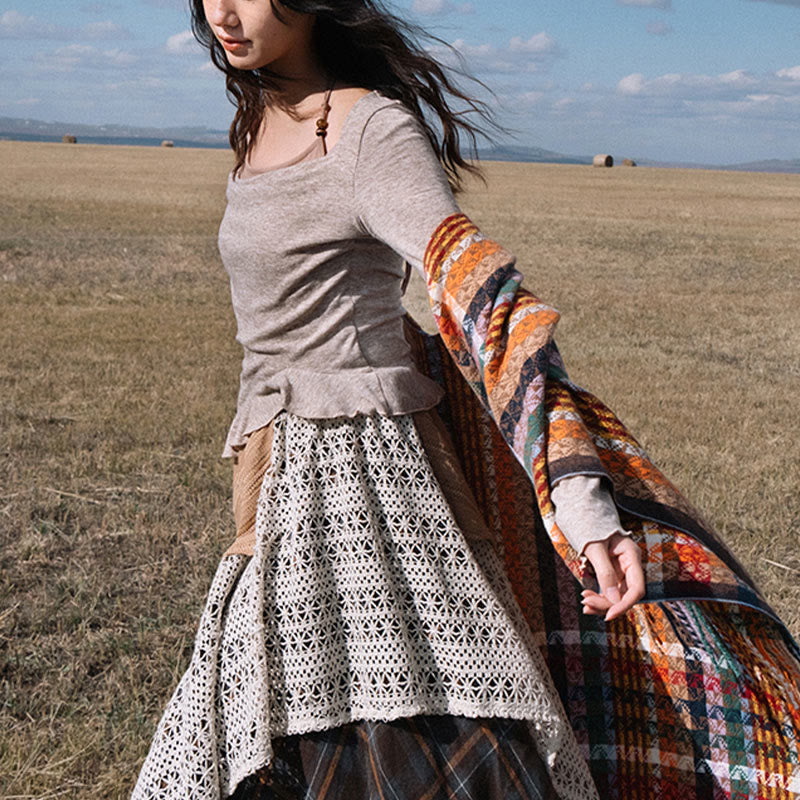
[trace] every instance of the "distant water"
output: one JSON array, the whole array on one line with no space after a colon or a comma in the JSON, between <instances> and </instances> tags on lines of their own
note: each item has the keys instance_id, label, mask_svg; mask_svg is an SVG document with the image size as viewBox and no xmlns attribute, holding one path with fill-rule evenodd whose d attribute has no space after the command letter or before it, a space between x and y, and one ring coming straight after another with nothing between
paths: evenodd
<instances>
[{"instance_id":1,"label":"distant water","mask_svg":"<svg viewBox=\"0 0 800 800\"><path fill-rule=\"evenodd\" d=\"M77 136L78 143L112 145L127 145L160 147L164 138L112 137L90 136ZM0 140L46 142L62 142L61 136L39 134L5 133L0 132ZM229 145L225 143L209 143L177 139L172 139L175 147L205 148L220 149L229 149Z\"/></svg>"}]
</instances>

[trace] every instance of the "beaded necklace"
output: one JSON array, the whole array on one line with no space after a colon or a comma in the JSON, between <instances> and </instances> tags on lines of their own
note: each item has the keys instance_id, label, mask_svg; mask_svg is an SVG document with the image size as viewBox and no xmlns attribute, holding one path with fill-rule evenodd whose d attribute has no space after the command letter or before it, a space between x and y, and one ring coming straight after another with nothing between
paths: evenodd
<instances>
[{"instance_id":1,"label":"beaded necklace","mask_svg":"<svg viewBox=\"0 0 800 800\"><path fill-rule=\"evenodd\" d=\"M321 115L316 122L316 136L321 138L323 150L323 154L326 155L328 151L326 141L328 126L328 115L331 109L329 102L333 88L333 83L326 93L321 110Z\"/></svg>"}]
</instances>

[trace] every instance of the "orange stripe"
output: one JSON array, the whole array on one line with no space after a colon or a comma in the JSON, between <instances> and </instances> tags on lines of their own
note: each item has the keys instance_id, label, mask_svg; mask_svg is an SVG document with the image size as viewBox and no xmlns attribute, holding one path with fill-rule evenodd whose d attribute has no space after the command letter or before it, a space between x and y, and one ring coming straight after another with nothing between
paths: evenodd
<instances>
[{"instance_id":1,"label":"orange stripe","mask_svg":"<svg viewBox=\"0 0 800 800\"><path fill-rule=\"evenodd\" d=\"M530 315L516 325L513 335L508 337L505 349L492 355L491 360L486 363L484 367L485 385L487 394L491 395L494 388L501 382L516 381L523 362L515 363L515 355L519 349L523 355L530 350L536 350L549 339L548 326L558 320L557 313L548 314L544 312ZM510 372L512 366L515 370L515 375ZM530 349L524 346L530 344Z\"/></svg>"},{"instance_id":2,"label":"orange stripe","mask_svg":"<svg viewBox=\"0 0 800 800\"><path fill-rule=\"evenodd\" d=\"M435 770L437 774L437 779L418 800L433 800L444 785L444 776L438 765L434 755L420 731L417 723L413 719L415 731L414 736L416 741L420 749L425 755L428 762Z\"/></svg>"},{"instance_id":3,"label":"orange stripe","mask_svg":"<svg viewBox=\"0 0 800 800\"><path fill-rule=\"evenodd\" d=\"M474 243L456 260L452 262L444 280L444 287L446 292L456 299L464 299L468 301L472 299L478 286L482 284L496 269L492 257L502 250L496 243L485 241Z\"/></svg>"},{"instance_id":4,"label":"orange stripe","mask_svg":"<svg viewBox=\"0 0 800 800\"><path fill-rule=\"evenodd\" d=\"M359 727L358 732L361 737L364 741L367 747L368 758L376 788L380 796L381 800L385 800L385 796L381 786L381 782L379 777L374 753L370 744L370 739L362 727Z\"/></svg>"},{"instance_id":5,"label":"orange stripe","mask_svg":"<svg viewBox=\"0 0 800 800\"><path fill-rule=\"evenodd\" d=\"M437 229L429 242L424 258L424 267L426 274L430 276L439 269L442 260L465 236L477 233L478 229L464 214L451 216L443 221Z\"/></svg>"},{"instance_id":6,"label":"orange stripe","mask_svg":"<svg viewBox=\"0 0 800 800\"><path fill-rule=\"evenodd\" d=\"M465 306L470 306L477 291L490 276L494 274L499 265L505 264L509 256L500 245L489 240L482 240L471 245L456 261L452 262L444 283L447 291Z\"/></svg>"},{"instance_id":7,"label":"orange stripe","mask_svg":"<svg viewBox=\"0 0 800 800\"><path fill-rule=\"evenodd\" d=\"M449 240L463 228L465 219L464 215L456 215L446 219L437 229L430 241L424 258L424 262L437 261L442 257L442 250L445 241Z\"/></svg>"},{"instance_id":8,"label":"orange stripe","mask_svg":"<svg viewBox=\"0 0 800 800\"><path fill-rule=\"evenodd\" d=\"M343 746L341 742L337 745L333 755L328 763L328 768L324 779L319 791L318 800L325 800L330 789L331 784L335 776L337 767L343 751Z\"/></svg>"},{"instance_id":9,"label":"orange stripe","mask_svg":"<svg viewBox=\"0 0 800 800\"><path fill-rule=\"evenodd\" d=\"M466 215L460 214L454 214L444 219L435 230L426 249L425 260L427 260L431 252L440 246L442 239L450 235L450 232L463 223Z\"/></svg>"},{"instance_id":10,"label":"orange stripe","mask_svg":"<svg viewBox=\"0 0 800 800\"><path fill-rule=\"evenodd\" d=\"M487 725L483 725L484 736L491 742L494 752L506 769L506 776L514 785L520 797L525 793L525 789L516 770L499 745L499 742Z\"/></svg>"},{"instance_id":11,"label":"orange stripe","mask_svg":"<svg viewBox=\"0 0 800 800\"><path fill-rule=\"evenodd\" d=\"M441 248L443 239L451 239L454 237L462 238L466 235L476 233L478 229L465 215L460 215L451 222L443 232L439 245Z\"/></svg>"}]
</instances>

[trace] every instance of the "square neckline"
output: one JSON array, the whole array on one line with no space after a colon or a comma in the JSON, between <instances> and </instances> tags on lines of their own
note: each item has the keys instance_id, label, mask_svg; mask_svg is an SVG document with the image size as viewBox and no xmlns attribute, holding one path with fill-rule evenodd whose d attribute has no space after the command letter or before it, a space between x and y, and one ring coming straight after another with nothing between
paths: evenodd
<instances>
[{"instance_id":1,"label":"square neckline","mask_svg":"<svg viewBox=\"0 0 800 800\"><path fill-rule=\"evenodd\" d=\"M341 142L345 139L354 118L357 107L368 98L379 95L376 89L371 91L357 99L350 108L344 120L341 131L336 143L328 149L328 153L312 158L306 158L306 155L319 145L319 139L315 140L306 150L290 162L245 176L234 177L233 172L229 173L229 182L235 184L250 183L269 176L280 175L302 170L320 162L326 162L339 150Z\"/></svg>"}]
</instances>

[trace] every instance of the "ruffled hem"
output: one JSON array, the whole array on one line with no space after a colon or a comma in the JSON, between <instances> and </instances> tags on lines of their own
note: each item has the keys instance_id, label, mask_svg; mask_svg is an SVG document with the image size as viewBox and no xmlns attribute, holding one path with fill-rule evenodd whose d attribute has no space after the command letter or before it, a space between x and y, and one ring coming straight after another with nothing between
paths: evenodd
<instances>
[{"instance_id":1,"label":"ruffled hem","mask_svg":"<svg viewBox=\"0 0 800 800\"><path fill-rule=\"evenodd\" d=\"M377 368L367 367L329 373L300 369L283 370L263 384L263 393L246 399L241 405L229 429L222 457L229 458L245 444L248 434L270 423L280 411L287 411L295 416L312 419L354 418L358 416L378 414L393 417L410 414L436 407L443 395L443 390L438 384L410 366Z\"/></svg>"}]
</instances>

